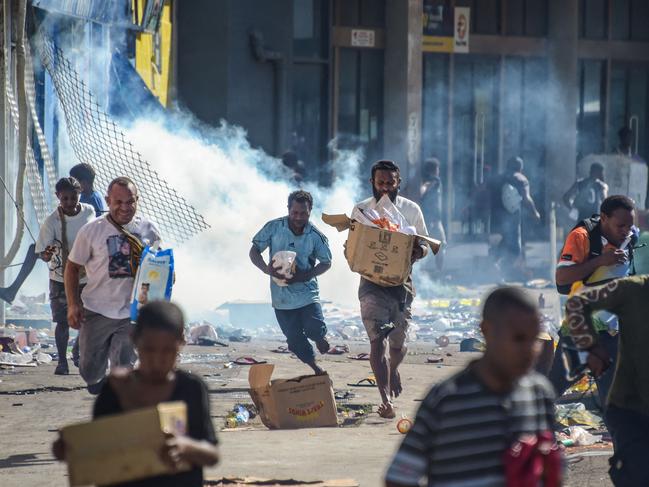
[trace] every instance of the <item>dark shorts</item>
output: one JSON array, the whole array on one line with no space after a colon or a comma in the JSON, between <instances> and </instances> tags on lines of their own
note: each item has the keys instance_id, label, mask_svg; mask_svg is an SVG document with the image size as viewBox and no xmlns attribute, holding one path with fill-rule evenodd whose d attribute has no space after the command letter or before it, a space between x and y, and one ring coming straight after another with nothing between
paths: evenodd
<instances>
[{"instance_id":1,"label":"dark shorts","mask_svg":"<svg viewBox=\"0 0 649 487\"><path fill-rule=\"evenodd\" d=\"M67 323L67 314L68 308L64 284L50 279L49 284L49 297L52 316L52 320L57 323ZM79 286L79 292L81 292L85 284Z\"/></svg>"},{"instance_id":2,"label":"dark shorts","mask_svg":"<svg viewBox=\"0 0 649 487\"><path fill-rule=\"evenodd\" d=\"M68 308L64 285L63 283L53 280L49 280L49 297L52 316L52 320L57 323L67 322L67 312Z\"/></svg>"}]
</instances>

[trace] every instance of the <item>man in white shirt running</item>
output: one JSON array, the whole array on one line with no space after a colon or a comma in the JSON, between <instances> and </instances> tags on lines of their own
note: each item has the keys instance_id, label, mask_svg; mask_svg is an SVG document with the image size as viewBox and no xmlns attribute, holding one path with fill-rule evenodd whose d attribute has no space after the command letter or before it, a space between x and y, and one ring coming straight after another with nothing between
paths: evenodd
<instances>
[{"instance_id":1,"label":"man in white shirt running","mask_svg":"<svg viewBox=\"0 0 649 487\"><path fill-rule=\"evenodd\" d=\"M131 340L130 304L136 270L142 249L146 245L157 246L162 238L153 223L136 214L139 195L135 183L126 177L119 177L112 181L108 188L106 201L110 212L81 228L73 245L65 271L65 288L68 305L68 321L71 327L79 330L80 356L79 366L80 374L87 384L90 393L98 395L103 384L109 359L112 367L133 365L136 357ZM87 283L79 299L79 274L82 267L86 269Z\"/></svg>"},{"instance_id":2,"label":"man in white shirt running","mask_svg":"<svg viewBox=\"0 0 649 487\"><path fill-rule=\"evenodd\" d=\"M375 376L381 397L382 403L378 411L379 415L385 418L394 418L395 414L392 398L398 397L402 391L402 386L398 368L407 353L405 342L411 316L410 308L414 297L414 288L410 276L403 285L391 287L383 287L361 277L359 292L362 320L370 340L370 363ZM415 227L417 234L424 236L428 235L422 211L417 203L398 195L401 181L399 167L393 161L381 160L372 165L370 182L372 186L373 196L357 204L354 209L365 210L374 208L383 195L387 195L411 226ZM424 243L414 245L412 256L413 263L427 255L428 248ZM389 341L389 359L386 359L386 346Z\"/></svg>"}]
</instances>

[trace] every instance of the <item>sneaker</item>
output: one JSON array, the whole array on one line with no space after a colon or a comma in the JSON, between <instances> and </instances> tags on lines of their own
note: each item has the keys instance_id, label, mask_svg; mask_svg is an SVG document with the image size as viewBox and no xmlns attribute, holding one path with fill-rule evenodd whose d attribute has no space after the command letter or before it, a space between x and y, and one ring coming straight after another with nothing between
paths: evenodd
<instances>
[{"instance_id":1,"label":"sneaker","mask_svg":"<svg viewBox=\"0 0 649 487\"><path fill-rule=\"evenodd\" d=\"M59 363L56 368L54 374L57 375L69 375L69 371L68 364L66 363Z\"/></svg>"},{"instance_id":2,"label":"sneaker","mask_svg":"<svg viewBox=\"0 0 649 487\"><path fill-rule=\"evenodd\" d=\"M105 380L106 379L102 379L101 381L95 384L88 385L87 388L88 392L93 395L98 395L101 391L103 387Z\"/></svg>"}]
</instances>

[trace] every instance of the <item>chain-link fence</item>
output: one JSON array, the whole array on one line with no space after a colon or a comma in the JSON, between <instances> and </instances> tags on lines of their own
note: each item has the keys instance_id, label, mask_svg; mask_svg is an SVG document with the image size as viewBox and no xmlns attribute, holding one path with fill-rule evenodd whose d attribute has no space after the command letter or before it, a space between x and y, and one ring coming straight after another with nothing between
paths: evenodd
<instances>
[{"instance_id":1,"label":"chain-link fence","mask_svg":"<svg viewBox=\"0 0 649 487\"><path fill-rule=\"evenodd\" d=\"M127 139L116 123L101 108L84 82L77 73L72 64L50 38L41 32L37 35L35 45L43 65L47 70L51 77L65 116L70 144L79 161L92 164L96 171L98 185L105 188L113 178L120 176L127 176L135 181L142 196L139 205L139 211L157 224L165 240L180 243L209 227L201 215L161 177L157 173Z\"/></svg>"}]
</instances>

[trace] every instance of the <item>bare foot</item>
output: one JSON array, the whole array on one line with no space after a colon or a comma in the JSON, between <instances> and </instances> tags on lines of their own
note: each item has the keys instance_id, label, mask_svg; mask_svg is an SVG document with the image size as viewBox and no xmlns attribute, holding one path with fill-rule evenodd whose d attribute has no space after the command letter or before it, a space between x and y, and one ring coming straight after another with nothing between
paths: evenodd
<instances>
[{"instance_id":1,"label":"bare foot","mask_svg":"<svg viewBox=\"0 0 649 487\"><path fill-rule=\"evenodd\" d=\"M389 403L384 403L379 406L377 412L378 413L380 417L387 419L393 419L397 416L396 415L394 408L392 404L388 402Z\"/></svg>"},{"instance_id":2,"label":"bare foot","mask_svg":"<svg viewBox=\"0 0 649 487\"><path fill-rule=\"evenodd\" d=\"M403 390L401 382L400 375L397 369L390 371L390 395L395 398L399 396Z\"/></svg>"},{"instance_id":3,"label":"bare foot","mask_svg":"<svg viewBox=\"0 0 649 487\"><path fill-rule=\"evenodd\" d=\"M330 349L330 344L324 337L315 342L318 349L321 354L326 354Z\"/></svg>"}]
</instances>

